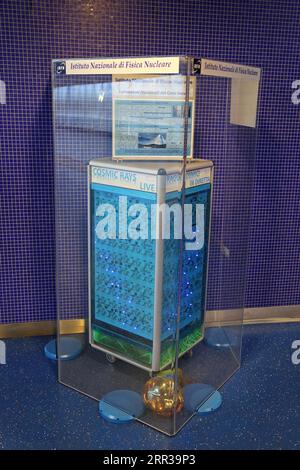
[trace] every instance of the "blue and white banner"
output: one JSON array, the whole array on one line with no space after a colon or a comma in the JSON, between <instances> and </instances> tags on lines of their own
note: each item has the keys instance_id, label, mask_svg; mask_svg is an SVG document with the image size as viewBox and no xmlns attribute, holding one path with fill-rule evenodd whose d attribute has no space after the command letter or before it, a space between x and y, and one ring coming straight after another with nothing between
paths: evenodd
<instances>
[{"instance_id":1,"label":"blue and white banner","mask_svg":"<svg viewBox=\"0 0 300 470\"><path fill-rule=\"evenodd\" d=\"M157 178L155 174L151 174L129 171L121 169L97 166L93 165L91 169L91 183L100 184L153 193L157 192ZM210 183L211 181L211 168L208 167L189 171L186 174L186 179L185 186L188 188ZM182 187L182 175L178 173L168 174L166 178L166 192L180 191Z\"/></svg>"}]
</instances>

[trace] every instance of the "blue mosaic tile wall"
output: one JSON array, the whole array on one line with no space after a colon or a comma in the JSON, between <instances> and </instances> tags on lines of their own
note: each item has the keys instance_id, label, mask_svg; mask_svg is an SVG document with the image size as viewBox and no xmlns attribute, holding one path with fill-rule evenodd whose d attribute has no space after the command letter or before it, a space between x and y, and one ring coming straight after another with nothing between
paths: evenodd
<instances>
[{"instance_id":1,"label":"blue mosaic tile wall","mask_svg":"<svg viewBox=\"0 0 300 470\"><path fill-rule=\"evenodd\" d=\"M53 144L52 140L50 66L52 58L67 57L149 55L175 55L186 54L255 65L263 68L263 75L254 195L252 224L249 228L251 237L248 273L247 306L262 306L299 304L299 195L299 107L291 103L292 82L300 77L300 45L299 40L300 0L54 0L50 2L34 0L1 0L0 5L0 80L6 84L6 104L0 104L1 148L1 226L0 321L6 323L55 319ZM218 299L208 298L210 307L218 306ZM2 93L0 103L5 101Z\"/></svg>"}]
</instances>

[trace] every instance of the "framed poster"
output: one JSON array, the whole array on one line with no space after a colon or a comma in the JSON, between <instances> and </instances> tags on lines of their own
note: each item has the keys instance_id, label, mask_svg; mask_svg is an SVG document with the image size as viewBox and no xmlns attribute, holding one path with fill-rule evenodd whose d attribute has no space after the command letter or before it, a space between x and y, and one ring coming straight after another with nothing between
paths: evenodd
<instances>
[{"instance_id":1,"label":"framed poster","mask_svg":"<svg viewBox=\"0 0 300 470\"><path fill-rule=\"evenodd\" d=\"M186 77L180 75L142 76L129 75L123 76L113 76L112 93L113 117L112 121L113 127L112 131L113 137L113 159L174 160L179 160L183 158L183 152L184 140ZM195 100L195 77L190 77L188 124L187 157L192 159L193 151L193 143Z\"/></svg>"}]
</instances>

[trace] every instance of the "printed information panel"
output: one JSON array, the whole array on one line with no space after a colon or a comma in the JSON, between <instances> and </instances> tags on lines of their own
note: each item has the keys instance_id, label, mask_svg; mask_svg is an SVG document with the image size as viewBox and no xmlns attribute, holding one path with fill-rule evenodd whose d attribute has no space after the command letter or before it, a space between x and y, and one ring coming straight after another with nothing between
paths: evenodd
<instances>
[{"instance_id":1,"label":"printed information panel","mask_svg":"<svg viewBox=\"0 0 300 470\"><path fill-rule=\"evenodd\" d=\"M186 76L171 76L134 77L130 76L124 77L113 77L113 159L143 159L147 160L164 159L182 159L184 151L185 107ZM186 154L188 158L192 158L195 100L195 79L191 76L189 89L188 120L188 134Z\"/></svg>"}]
</instances>

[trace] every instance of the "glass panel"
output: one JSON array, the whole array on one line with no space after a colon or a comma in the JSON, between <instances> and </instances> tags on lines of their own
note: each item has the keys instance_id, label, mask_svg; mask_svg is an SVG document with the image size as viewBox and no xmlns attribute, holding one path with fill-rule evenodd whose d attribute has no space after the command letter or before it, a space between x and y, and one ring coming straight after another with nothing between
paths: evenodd
<instances>
[{"instance_id":1,"label":"glass panel","mask_svg":"<svg viewBox=\"0 0 300 470\"><path fill-rule=\"evenodd\" d=\"M183 260L181 322L187 311L191 310L197 338L191 349L189 354L179 354L177 377L183 384L184 398L184 407L182 412L177 414L176 431L211 397L240 366L241 360L241 346L247 259L249 224L251 208L251 192L255 163L256 131L254 127L231 123L232 85L230 78L201 76L197 79L197 105L196 126L197 132L194 145L194 157L212 160L214 164L214 175L213 192L211 184L185 190L185 202L193 202L193 221L198 203L202 221L196 225L202 236L202 247L195 251L185 249ZM180 341L185 341L185 328L179 331ZM234 96L238 100L242 100L243 96ZM208 259L209 250L209 269L207 273Z\"/></svg>"},{"instance_id":2,"label":"glass panel","mask_svg":"<svg viewBox=\"0 0 300 470\"><path fill-rule=\"evenodd\" d=\"M231 123L231 79L194 75L193 59L182 57L179 61L179 72L174 74L67 74L65 60L53 61L53 117L55 152L56 237L59 381L101 402L100 411L121 420L133 417L167 434L174 435L206 400L239 366L252 176L254 165L255 129ZM65 350L75 345L79 349L71 360L65 360ZM213 191L213 167L215 167L215 182Z\"/></svg>"}]
</instances>

